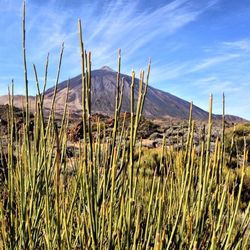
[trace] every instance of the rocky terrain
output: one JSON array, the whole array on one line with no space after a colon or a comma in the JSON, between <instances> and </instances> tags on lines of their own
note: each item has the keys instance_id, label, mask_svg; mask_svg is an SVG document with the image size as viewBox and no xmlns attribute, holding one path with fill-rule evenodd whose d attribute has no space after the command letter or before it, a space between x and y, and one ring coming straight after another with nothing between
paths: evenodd
<instances>
[{"instance_id":1,"label":"rocky terrain","mask_svg":"<svg viewBox=\"0 0 250 250\"><path fill-rule=\"evenodd\" d=\"M167 146L172 146L177 149L179 149L185 145L187 139L188 133L188 121L180 119L150 120L144 117L143 116L138 129L138 140L138 144L142 142L142 146L150 148L158 147L162 145L163 137L165 136ZM111 136L114 120L112 117L96 114L92 116L92 129L94 133L97 127L98 119L102 127L106 126L105 127L106 134ZM193 141L199 151L199 147L201 140L206 140L207 131L208 129L206 121L196 121L195 124ZM82 121L78 120L71 123L68 130L68 136L69 140L73 142L77 142L83 138L83 132ZM220 137L221 133L221 121L215 120L213 124L211 140L211 148L213 149L215 142L217 137ZM127 115L125 122L125 128L129 133L129 126L130 114ZM227 122L226 121L225 125L227 129L233 127L235 123ZM119 121L120 127L122 126L123 120L123 115L121 115Z\"/></svg>"},{"instance_id":2,"label":"rocky terrain","mask_svg":"<svg viewBox=\"0 0 250 250\"><path fill-rule=\"evenodd\" d=\"M7 135L8 133L8 120L11 115L8 104L4 105L0 105L0 131L1 135ZM26 116L25 112L21 109L14 106L13 109L13 118L15 126L14 127L13 135L21 129L24 122L24 117ZM33 114L30 114L31 121L30 124L30 129L33 125L31 124L33 124L32 117L33 119Z\"/></svg>"},{"instance_id":3,"label":"rocky terrain","mask_svg":"<svg viewBox=\"0 0 250 250\"><path fill-rule=\"evenodd\" d=\"M142 146L152 148L161 146L164 135L166 137L166 146L172 146L177 149L181 148L185 145L188 133L188 120L186 119L169 118L161 119L149 119L143 116L138 129L138 143L142 143ZM114 117L98 113L94 113L91 117L93 136L97 130L98 123L100 123L101 127L105 127L105 134L111 137L114 121ZM81 119L77 118L69 120L70 121L67 133L69 142L76 144L83 138L83 128ZM193 143L197 146L197 150L199 150L200 141L206 139L207 129L207 121L196 120L195 123ZM0 132L2 137L5 137L8 133L8 121L9 105L0 105ZM14 107L13 114L15 125L14 135L22 129L25 114L21 109ZM213 123L212 135L211 139L212 147L213 148L216 138L221 135L221 121L217 119ZM225 124L230 134L228 137L232 138L232 133L235 123L227 120ZM130 113L126 113L125 126L125 130L127 130L129 135ZM124 117L124 113L122 113L119 119L119 125L121 129ZM29 127L30 132L32 133L33 126L32 115L31 113L31 119ZM248 144L249 140L247 140Z\"/></svg>"}]
</instances>

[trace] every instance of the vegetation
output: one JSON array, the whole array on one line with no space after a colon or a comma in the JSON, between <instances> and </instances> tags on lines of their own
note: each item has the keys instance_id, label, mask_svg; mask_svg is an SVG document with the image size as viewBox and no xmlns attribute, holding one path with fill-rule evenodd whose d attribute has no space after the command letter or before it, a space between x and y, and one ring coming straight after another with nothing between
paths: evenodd
<instances>
[{"instance_id":1,"label":"vegetation","mask_svg":"<svg viewBox=\"0 0 250 250\"><path fill-rule=\"evenodd\" d=\"M248 152L247 157L247 161L250 162L250 156L249 152L250 146L250 124L248 123L245 123L236 125L232 128L228 128L226 131L225 137L225 141L226 151L229 152L229 166L232 168L239 167L240 163L239 160L241 160L244 152L244 148L246 145Z\"/></svg>"},{"instance_id":2,"label":"vegetation","mask_svg":"<svg viewBox=\"0 0 250 250\"><path fill-rule=\"evenodd\" d=\"M119 51L116 96L115 118L111 137L105 135L105 127L97 126L97 137L93 137L90 115L91 111L91 54L86 52L82 40L81 22L79 20L79 31L82 65L82 106L83 138L80 142L79 156L70 161L66 158L68 121L67 102L65 105L64 114L59 127L54 118L55 102L61 62L63 53L63 46L60 56L54 95L49 118L45 123L43 112L43 92L39 91L39 82L32 139L29 128L28 86L25 49L25 24L23 42L26 91L26 111L23 132L13 136L14 121L13 116L13 90L10 96L10 102L8 120L8 154L1 153L1 162L6 171L3 176L2 191L0 203L0 249L7 249L249 249L249 225L250 221L249 204L241 209L240 204L246 170L246 147L244 147L244 158L236 176L227 171L224 142L224 120L223 118L221 140L217 139L214 152L210 152L210 145L212 122L212 97L210 101L210 112L207 136L201 143L201 152L197 153L193 143L194 123L192 119L192 104L190 108L189 133L185 148L177 151L172 147L165 147L165 137L161 147L153 157L154 152L148 152L137 146L137 130L140 122L149 79L150 67L149 63L144 85L144 71L140 72L140 89L137 103L134 103L134 85L135 73L132 71L130 125L127 130L123 123L120 127L119 119L123 94L123 81L120 77L121 57ZM147 155L151 161L150 168L147 168ZM46 87L47 69L46 65L44 85Z\"/></svg>"}]
</instances>

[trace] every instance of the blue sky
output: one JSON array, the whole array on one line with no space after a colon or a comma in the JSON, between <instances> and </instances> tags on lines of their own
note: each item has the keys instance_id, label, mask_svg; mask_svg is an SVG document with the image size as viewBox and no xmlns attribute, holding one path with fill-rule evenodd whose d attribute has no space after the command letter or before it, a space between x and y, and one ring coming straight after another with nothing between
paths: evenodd
<instances>
[{"instance_id":1,"label":"blue sky","mask_svg":"<svg viewBox=\"0 0 250 250\"><path fill-rule=\"evenodd\" d=\"M226 99L226 113L237 115L250 119L250 8L249 0L129 0L101 0L97 1L81 0L27 0L27 53L30 94L35 94L35 86L32 68L33 63L37 65L39 79L43 80L44 64L48 52L50 52L49 87L54 84L61 43L65 41L65 49L60 80L65 80L80 73L79 46L77 30L77 21L80 17L83 23L85 47L92 52L92 62L93 68L99 68L104 65L117 69L117 53L119 47L122 51L122 71L129 74L132 68L136 69L138 75L141 68L146 68L149 56L152 60L152 72L150 78L151 86L164 90L189 101L193 100L195 104L206 110L210 93L214 94L214 113L221 113L221 96L225 91ZM15 93L24 94L22 55L21 0L0 0L0 94L6 94L8 85L13 77L15 81Z\"/></svg>"}]
</instances>

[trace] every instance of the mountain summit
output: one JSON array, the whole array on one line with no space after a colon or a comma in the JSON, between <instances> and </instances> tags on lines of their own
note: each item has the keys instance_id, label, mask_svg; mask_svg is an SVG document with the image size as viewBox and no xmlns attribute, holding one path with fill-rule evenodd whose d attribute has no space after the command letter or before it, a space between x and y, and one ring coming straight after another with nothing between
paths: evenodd
<instances>
[{"instance_id":1,"label":"mountain summit","mask_svg":"<svg viewBox=\"0 0 250 250\"><path fill-rule=\"evenodd\" d=\"M112 72L115 72L115 70L114 70L108 66L104 65L106 66L101 67L100 70L104 70Z\"/></svg>"}]
</instances>

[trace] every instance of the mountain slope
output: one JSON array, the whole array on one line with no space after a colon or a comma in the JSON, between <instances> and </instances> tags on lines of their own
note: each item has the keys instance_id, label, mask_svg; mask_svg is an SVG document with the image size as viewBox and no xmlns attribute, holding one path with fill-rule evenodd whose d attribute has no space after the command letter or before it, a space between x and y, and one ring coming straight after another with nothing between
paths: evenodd
<instances>
[{"instance_id":1,"label":"mountain slope","mask_svg":"<svg viewBox=\"0 0 250 250\"><path fill-rule=\"evenodd\" d=\"M169 93L157 89L149 86L145 101L143 115L149 118L166 118L170 117L174 118L187 119L189 116L189 111L190 103ZM105 66L100 69L92 71L91 102L92 100L92 113L101 113L107 115L113 115L114 113L115 102L116 82L117 73L108 67ZM81 115L82 102L81 99L82 88L81 79L81 74L69 80L69 92L68 107L72 115ZM68 81L64 81L58 85L58 90L56 100L56 113L61 114L64 108L67 90ZM124 91L122 107L122 112L126 111L130 112L130 91L131 77L127 75L121 74L121 78L124 77ZM193 118L196 119L203 120L208 118L208 113L195 105L193 107ZM54 91L54 87L48 89L45 93L44 106L45 110L49 111ZM20 108L23 104L22 99L25 97L19 96L15 96L14 101L14 105ZM137 99L139 86L139 80L135 78L135 100ZM29 98L31 110L34 110L35 104L35 97L31 97ZM0 104L4 104L8 103L8 97L3 95L0 99ZM228 116L230 121L241 121L241 118L233 116ZM220 116L215 115L214 118L220 118Z\"/></svg>"},{"instance_id":2,"label":"mountain slope","mask_svg":"<svg viewBox=\"0 0 250 250\"><path fill-rule=\"evenodd\" d=\"M188 118L190 103L168 93L149 86L146 98L143 112L145 116L152 118L164 118L169 117L184 118ZM115 102L116 80L117 73L106 66L100 69L92 71L92 113L103 113L111 116L114 112ZM76 112L81 109L81 74L69 80L69 107L72 112ZM124 96L122 106L122 111L130 111L130 89L131 77L126 75L121 75L124 79ZM58 110L63 109L68 81L65 81L58 85L58 89L56 105ZM193 112L193 117L196 119L207 119L207 112L194 105ZM50 88L45 93L45 105L47 106L50 102L51 98L53 95L54 88ZM135 98L137 98L139 85L139 80L135 79Z\"/></svg>"}]
</instances>

